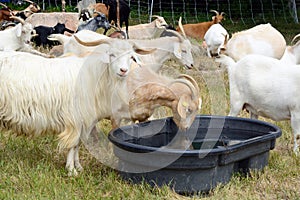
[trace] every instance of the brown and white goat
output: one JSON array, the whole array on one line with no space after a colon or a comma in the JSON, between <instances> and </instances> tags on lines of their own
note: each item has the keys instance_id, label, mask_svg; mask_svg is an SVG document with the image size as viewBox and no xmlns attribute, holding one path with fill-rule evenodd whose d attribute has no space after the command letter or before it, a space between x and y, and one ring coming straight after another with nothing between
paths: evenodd
<instances>
[{"instance_id":1,"label":"brown and white goat","mask_svg":"<svg viewBox=\"0 0 300 200\"><path fill-rule=\"evenodd\" d=\"M0 21L6 20L7 21L12 21L12 19L10 19L10 17L12 14L11 12L12 10L4 4L0 2L0 5L4 8L0 9Z\"/></svg>"},{"instance_id":2,"label":"brown and white goat","mask_svg":"<svg viewBox=\"0 0 300 200\"><path fill-rule=\"evenodd\" d=\"M212 21L204 22L193 24L187 24L183 25L183 28L185 32L186 36L197 39L203 39L206 32L210 27L214 24L220 23L224 18L224 12L220 12L222 13L220 15L219 12L214 10L209 10L212 12L216 13L216 15L212 17ZM176 31L181 32L182 32L179 26L178 28L177 26Z\"/></svg>"}]
</instances>

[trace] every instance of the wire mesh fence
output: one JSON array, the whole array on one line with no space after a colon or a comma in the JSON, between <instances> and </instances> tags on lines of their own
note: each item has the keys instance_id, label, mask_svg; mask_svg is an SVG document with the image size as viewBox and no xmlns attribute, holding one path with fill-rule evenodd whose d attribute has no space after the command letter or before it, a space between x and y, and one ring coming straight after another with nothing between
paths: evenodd
<instances>
[{"instance_id":1,"label":"wire mesh fence","mask_svg":"<svg viewBox=\"0 0 300 200\"><path fill-rule=\"evenodd\" d=\"M145 23L151 21L151 15L159 15L164 17L168 22L176 24L180 15L183 19L183 23L193 23L211 20L212 15L214 14L210 12L211 9L226 13L226 18L232 23L236 23L240 22L246 24L252 23L255 24L270 22L293 23L298 23L298 8L300 8L300 0L127 0L128 4L130 5L131 11L130 19L135 23ZM44 9L56 7L59 9L61 5L61 0L33 0L37 3ZM76 7L79 0L66 0L67 6L69 6L69 11L77 12ZM8 2L19 1L21 0L0 0L0 2ZM106 0L97 0L97 1L102 3Z\"/></svg>"}]
</instances>

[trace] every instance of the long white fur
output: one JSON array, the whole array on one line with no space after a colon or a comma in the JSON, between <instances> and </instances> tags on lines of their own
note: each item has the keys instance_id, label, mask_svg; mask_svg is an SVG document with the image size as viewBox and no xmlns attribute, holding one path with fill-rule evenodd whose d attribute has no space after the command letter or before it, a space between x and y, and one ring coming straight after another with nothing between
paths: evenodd
<instances>
[{"instance_id":1,"label":"long white fur","mask_svg":"<svg viewBox=\"0 0 300 200\"><path fill-rule=\"evenodd\" d=\"M48 59L31 54L22 52L0 52L0 123L2 129L8 129L19 134L24 134L39 135L43 133L53 132L58 135L60 149L69 149L69 153L66 166L70 175L77 174L76 170L81 170L82 168L79 162L78 151L78 146L80 137L87 137L93 125L101 119L111 117L111 97L116 84L123 81L124 78L119 75L126 76L129 70L131 63L131 57L135 55L132 46L125 41L119 40L114 43L99 45L99 49L85 57L69 56L58 58Z\"/></svg>"}]
</instances>

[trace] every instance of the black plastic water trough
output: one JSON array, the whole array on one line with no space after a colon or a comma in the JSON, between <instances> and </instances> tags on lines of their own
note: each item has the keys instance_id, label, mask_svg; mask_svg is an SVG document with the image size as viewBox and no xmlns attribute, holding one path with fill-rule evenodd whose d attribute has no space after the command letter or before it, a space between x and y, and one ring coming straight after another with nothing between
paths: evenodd
<instances>
[{"instance_id":1,"label":"black plastic water trough","mask_svg":"<svg viewBox=\"0 0 300 200\"><path fill-rule=\"evenodd\" d=\"M121 176L126 180L130 180L136 183L145 181L151 184L160 186L165 185L169 186L179 193L185 193L206 192L214 188L219 184L223 184L228 183L233 173L238 172L247 172L251 169L263 169L268 163L269 153L275 146L275 142L277 137L281 136L281 130L276 126L262 121L235 117L211 116L197 116L191 127L185 132L180 132L171 117L122 127L113 131L109 135L109 139L114 145L114 153L119 158L118 167ZM187 138L191 145L187 145L187 149L180 146L174 146L183 138Z\"/></svg>"}]
</instances>

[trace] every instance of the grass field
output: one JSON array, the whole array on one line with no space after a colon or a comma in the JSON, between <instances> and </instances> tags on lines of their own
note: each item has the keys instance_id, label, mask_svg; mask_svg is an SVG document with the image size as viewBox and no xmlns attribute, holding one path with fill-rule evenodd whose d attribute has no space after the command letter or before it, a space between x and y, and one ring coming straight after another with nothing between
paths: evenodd
<instances>
[{"instance_id":1,"label":"grass field","mask_svg":"<svg viewBox=\"0 0 300 200\"><path fill-rule=\"evenodd\" d=\"M121 179L116 171L98 161L83 145L80 150L80 157L84 170L78 177L68 177L65 168L66 152L58 152L56 136L48 135L40 137L29 138L6 133L0 133L0 199L88 199L149 199L205 199L210 200L228 199L232 200L251 199L300 199L300 158L294 155L292 149L292 134L289 121L277 122L261 118L259 119L273 123L282 129L283 134L277 140L275 149L270 152L269 165L262 171L252 171L247 177L236 173L229 183L218 187L207 194L200 194L192 196L185 196L179 195L167 187L153 188L146 184L131 184ZM184 72L193 76L198 82L201 89L201 96L203 100L203 106L199 114L213 114L226 115L229 109L228 84L226 70L221 68L212 60L207 58L204 51L198 51L195 55L195 69L186 71L176 63L170 61L163 69L163 73L172 75ZM289 44L294 35L300 33L300 26L295 24L279 24L272 24L281 31ZM225 24L224 25L230 33L253 26ZM99 126L106 134L110 128L109 121L103 121ZM241 117L248 117L248 113L242 112Z\"/></svg>"}]
</instances>

